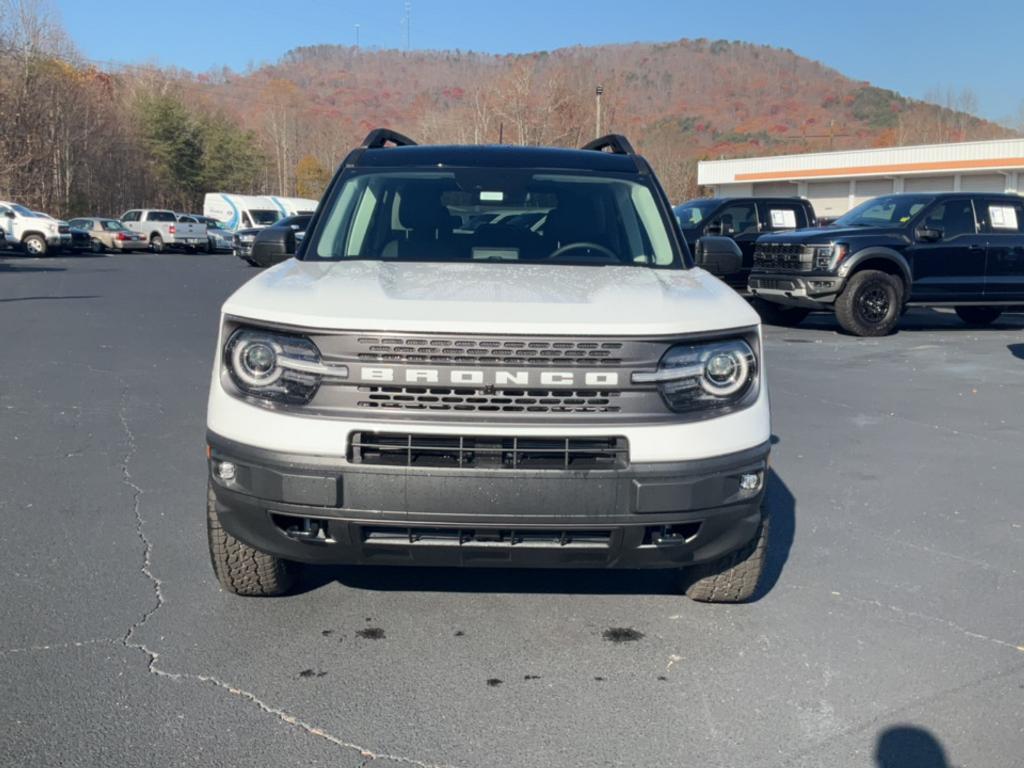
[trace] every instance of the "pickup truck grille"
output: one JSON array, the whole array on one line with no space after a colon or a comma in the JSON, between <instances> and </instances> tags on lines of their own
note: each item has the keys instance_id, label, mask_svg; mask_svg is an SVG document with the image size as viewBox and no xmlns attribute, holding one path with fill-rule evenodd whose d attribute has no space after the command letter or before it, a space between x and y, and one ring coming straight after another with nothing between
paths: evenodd
<instances>
[{"instance_id":1,"label":"pickup truck grille","mask_svg":"<svg viewBox=\"0 0 1024 768\"><path fill-rule=\"evenodd\" d=\"M384 408L412 410L536 414L549 413L578 414L583 413L618 413L622 409L618 402L621 392L597 390L499 390L492 391L462 388L377 387L359 387L361 398L357 405L362 408Z\"/></svg>"},{"instance_id":2,"label":"pickup truck grille","mask_svg":"<svg viewBox=\"0 0 1024 768\"><path fill-rule=\"evenodd\" d=\"M801 271L810 271L813 267L813 258L812 249L799 244L776 243L758 243L755 248L754 255L754 268L771 270L775 269Z\"/></svg>"},{"instance_id":3,"label":"pickup truck grille","mask_svg":"<svg viewBox=\"0 0 1024 768\"><path fill-rule=\"evenodd\" d=\"M621 365L623 343L615 341L589 341L483 338L431 337L379 337L361 336L357 340L359 346L358 357L359 361L410 364L422 363L472 365L582 366Z\"/></svg>"},{"instance_id":4,"label":"pickup truck grille","mask_svg":"<svg viewBox=\"0 0 1024 768\"><path fill-rule=\"evenodd\" d=\"M625 438L611 437L561 438L538 438L491 436L433 435L397 433L356 432L351 437L348 458L352 463L381 466L516 470L575 470L618 469L628 466L628 445Z\"/></svg>"}]
</instances>

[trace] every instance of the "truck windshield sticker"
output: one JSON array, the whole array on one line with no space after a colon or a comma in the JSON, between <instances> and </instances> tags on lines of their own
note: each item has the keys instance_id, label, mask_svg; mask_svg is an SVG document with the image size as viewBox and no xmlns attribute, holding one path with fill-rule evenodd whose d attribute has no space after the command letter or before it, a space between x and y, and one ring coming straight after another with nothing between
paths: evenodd
<instances>
[{"instance_id":1,"label":"truck windshield sticker","mask_svg":"<svg viewBox=\"0 0 1024 768\"><path fill-rule=\"evenodd\" d=\"M770 212L772 227L778 229L795 229L797 225L796 220L795 211L791 209L771 209Z\"/></svg>"},{"instance_id":2,"label":"truck windshield sticker","mask_svg":"<svg viewBox=\"0 0 1024 768\"><path fill-rule=\"evenodd\" d=\"M1018 230L1018 221L1016 208L1012 206L1003 206L989 205L989 218L993 229Z\"/></svg>"},{"instance_id":3,"label":"truck windshield sticker","mask_svg":"<svg viewBox=\"0 0 1024 768\"><path fill-rule=\"evenodd\" d=\"M501 191L480 191L480 202L500 202L504 200L504 193Z\"/></svg>"}]
</instances>

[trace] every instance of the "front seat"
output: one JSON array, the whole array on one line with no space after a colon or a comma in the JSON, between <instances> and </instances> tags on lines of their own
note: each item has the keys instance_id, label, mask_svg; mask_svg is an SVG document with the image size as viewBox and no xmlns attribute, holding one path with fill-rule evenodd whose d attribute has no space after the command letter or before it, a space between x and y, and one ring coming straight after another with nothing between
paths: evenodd
<instances>
[{"instance_id":1,"label":"front seat","mask_svg":"<svg viewBox=\"0 0 1024 768\"><path fill-rule=\"evenodd\" d=\"M451 246L452 228L452 218L440 201L440 189L433 187L408 187L399 194L398 220L405 232L387 243L382 252L382 258L404 260L429 260L446 256Z\"/></svg>"},{"instance_id":2,"label":"front seat","mask_svg":"<svg viewBox=\"0 0 1024 768\"><path fill-rule=\"evenodd\" d=\"M560 196L557 207L548 214L543 230L548 255L558 249L572 243L591 242L615 250L609 239L607 221L604 206L600 205L600 200L590 195L578 196ZM582 255L587 252L580 248L577 255Z\"/></svg>"}]
</instances>

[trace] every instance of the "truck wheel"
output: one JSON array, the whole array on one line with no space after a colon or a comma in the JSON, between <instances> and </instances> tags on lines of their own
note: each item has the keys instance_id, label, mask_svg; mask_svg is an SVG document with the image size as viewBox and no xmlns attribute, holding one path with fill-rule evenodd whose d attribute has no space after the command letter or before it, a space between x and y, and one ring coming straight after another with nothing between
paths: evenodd
<instances>
[{"instance_id":1,"label":"truck wheel","mask_svg":"<svg viewBox=\"0 0 1024 768\"><path fill-rule=\"evenodd\" d=\"M213 489L209 487L208 492L207 526L209 548L213 570L224 589L240 596L281 596L289 590L294 581L297 564L257 550L237 540L223 529L218 517Z\"/></svg>"},{"instance_id":2,"label":"truck wheel","mask_svg":"<svg viewBox=\"0 0 1024 768\"><path fill-rule=\"evenodd\" d=\"M681 589L690 599L701 602L720 603L735 603L747 601L754 596L764 570L768 546L769 518L765 515L754 539L744 547L715 562L684 569L681 575Z\"/></svg>"},{"instance_id":3,"label":"truck wheel","mask_svg":"<svg viewBox=\"0 0 1024 768\"><path fill-rule=\"evenodd\" d=\"M985 326L989 325L999 318L1003 311L1002 307L964 306L955 307L955 312L963 322L971 326Z\"/></svg>"},{"instance_id":4,"label":"truck wheel","mask_svg":"<svg viewBox=\"0 0 1024 768\"><path fill-rule=\"evenodd\" d=\"M164 248L164 243L162 237L158 234L152 234L150 240L150 247L153 252L158 253L163 252Z\"/></svg>"},{"instance_id":5,"label":"truck wheel","mask_svg":"<svg viewBox=\"0 0 1024 768\"><path fill-rule=\"evenodd\" d=\"M903 304L902 297L903 291L902 282L895 276L876 270L864 270L853 275L835 302L835 313L840 326L849 333L858 336L885 336L894 329L900 318Z\"/></svg>"},{"instance_id":6,"label":"truck wheel","mask_svg":"<svg viewBox=\"0 0 1024 768\"><path fill-rule=\"evenodd\" d=\"M795 307L788 307L758 298L752 302L754 307L764 322L772 325L788 327L794 327L800 324L810 313L810 309Z\"/></svg>"},{"instance_id":7,"label":"truck wheel","mask_svg":"<svg viewBox=\"0 0 1024 768\"><path fill-rule=\"evenodd\" d=\"M26 252L29 256L36 257L44 257L47 253L48 247L46 241L41 235L31 234L24 238L23 245Z\"/></svg>"}]
</instances>

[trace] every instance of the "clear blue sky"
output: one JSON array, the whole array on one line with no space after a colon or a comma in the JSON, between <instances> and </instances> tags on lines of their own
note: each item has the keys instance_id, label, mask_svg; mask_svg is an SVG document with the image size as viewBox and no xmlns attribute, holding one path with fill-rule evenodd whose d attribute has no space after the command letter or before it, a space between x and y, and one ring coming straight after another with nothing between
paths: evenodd
<instances>
[{"instance_id":1,"label":"clear blue sky","mask_svg":"<svg viewBox=\"0 0 1024 768\"><path fill-rule=\"evenodd\" d=\"M569 45L674 40L682 37L739 40L787 48L835 68L849 76L919 98L935 87L971 88L978 94L980 115L996 120L1016 115L1024 103L1024 0L929 0L927 4L914 0L807 0L632 0L507 0L501 3L466 0L412 0L411 40L414 48L520 52L552 49ZM318 43L354 44L357 23L362 46L404 47L404 0L276 0L223 0L219 2L192 0L54 0L72 37L86 57L128 63L149 62L201 71L225 65L237 70L275 60L291 48Z\"/></svg>"}]
</instances>

